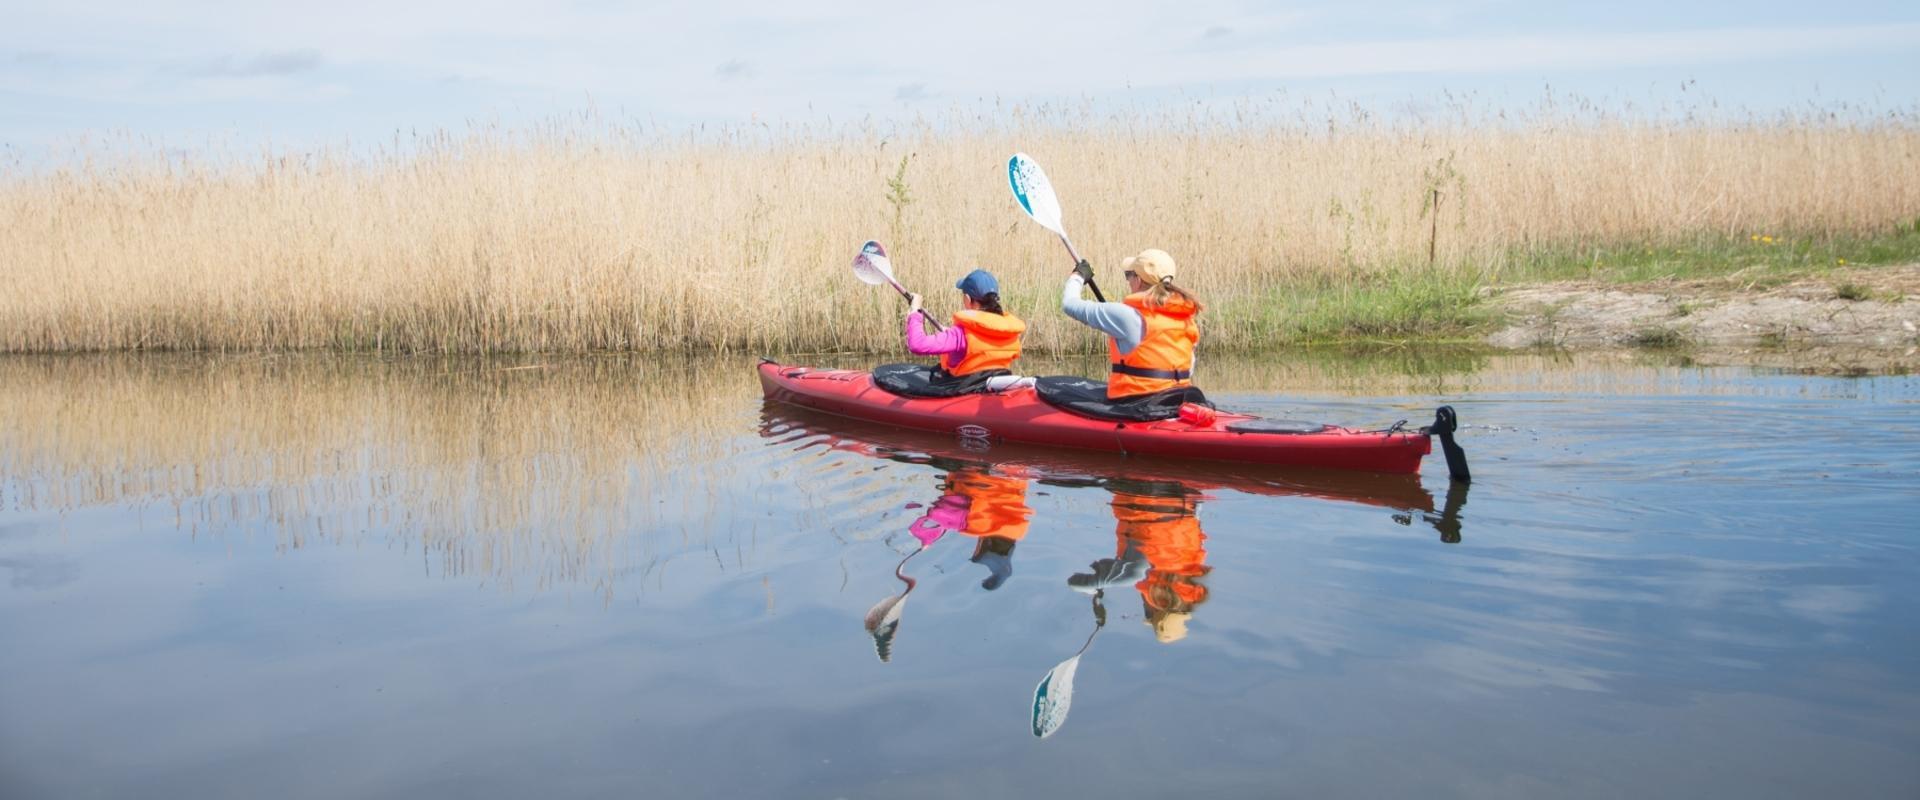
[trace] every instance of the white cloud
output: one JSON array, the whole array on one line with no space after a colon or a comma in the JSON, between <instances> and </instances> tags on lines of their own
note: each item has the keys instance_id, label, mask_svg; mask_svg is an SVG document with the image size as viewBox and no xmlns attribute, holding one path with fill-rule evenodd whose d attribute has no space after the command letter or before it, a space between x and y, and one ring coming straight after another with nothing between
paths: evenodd
<instances>
[{"instance_id":1,"label":"white cloud","mask_svg":"<svg viewBox=\"0 0 1920 800\"><path fill-rule=\"evenodd\" d=\"M248 58L236 58L232 56L223 56L193 67L190 72L197 76L248 77L270 75L285 75L312 70L321 65L322 59L318 51L310 49L264 53Z\"/></svg>"}]
</instances>

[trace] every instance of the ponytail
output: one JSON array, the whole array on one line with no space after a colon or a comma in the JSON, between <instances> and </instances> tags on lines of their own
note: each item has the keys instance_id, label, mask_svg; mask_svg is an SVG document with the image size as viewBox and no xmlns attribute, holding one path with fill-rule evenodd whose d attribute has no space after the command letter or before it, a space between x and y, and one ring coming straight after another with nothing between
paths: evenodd
<instances>
[{"instance_id":1,"label":"ponytail","mask_svg":"<svg viewBox=\"0 0 1920 800\"><path fill-rule=\"evenodd\" d=\"M1148 303L1156 307L1166 305L1170 296L1176 295L1193 305L1196 313L1204 310L1204 305L1196 296L1184 289L1175 285L1170 275L1151 285L1148 291Z\"/></svg>"},{"instance_id":2,"label":"ponytail","mask_svg":"<svg viewBox=\"0 0 1920 800\"><path fill-rule=\"evenodd\" d=\"M975 300L975 301L982 310L989 311L996 314L1005 315L1006 312L1002 309L1000 298L997 292L990 292Z\"/></svg>"}]
</instances>

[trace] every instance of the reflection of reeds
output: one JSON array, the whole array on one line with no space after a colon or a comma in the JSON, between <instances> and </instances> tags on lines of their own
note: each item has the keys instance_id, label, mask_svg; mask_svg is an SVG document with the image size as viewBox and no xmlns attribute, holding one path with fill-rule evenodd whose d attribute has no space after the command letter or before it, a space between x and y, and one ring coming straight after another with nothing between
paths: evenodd
<instances>
[{"instance_id":1,"label":"reflection of reeds","mask_svg":"<svg viewBox=\"0 0 1920 800\"><path fill-rule=\"evenodd\" d=\"M314 355L277 357L92 355L0 358L0 508L58 512L105 506L139 507L144 524L199 532L270 531L281 548L376 539L423 550L437 572L610 586L616 565L634 565L646 575L680 554L696 553L730 571L750 566L757 537L781 532L802 517L805 530L851 541L898 531L884 519L908 501L930 502L936 484L878 472L872 458L832 450L811 437L759 438L760 394L748 359L648 360L614 357L389 360ZM1218 393L1399 395L1497 391L1655 394L1715 392L1693 369L1633 355L1575 362L1551 355L1307 351L1253 358L1210 357L1202 363L1203 386ZM1035 374L1097 368L1098 362L1036 358L1025 366Z\"/></svg>"},{"instance_id":2,"label":"reflection of reeds","mask_svg":"<svg viewBox=\"0 0 1920 800\"><path fill-rule=\"evenodd\" d=\"M1010 152L1024 149L1044 162L1061 192L1075 238L1112 281L1115 259L1149 245L1166 248L1187 267L1181 279L1217 305L1208 336L1214 345L1257 345L1324 309L1294 302L1307 289L1368 307L1343 310L1353 331L1387 331L1467 301L1476 278L1546 253L1709 238L1743 240L1749 230L1823 237L1878 233L1920 209L1920 130L1905 116L1853 125L1823 115L1736 124L1638 122L1547 110L1530 117L1402 127L1339 115L1309 119L1257 107L1242 119L1105 121L1080 114L1009 113L1010 122L886 133L735 130L692 141L587 122L516 135L493 130L414 142L402 154L365 158L329 153L185 164L161 153L91 153L76 167L0 178L0 352L138 348L508 351L705 347L762 350L885 348L899 335L896 298L848 280L846 262L862 239L886 238L905 281L948 309L951 280L973 264L998 270L1012 311L1034 318L1032 347L1080 349L1098 344L1051 312L1064 265L1056 242L1019 217L1009 198L1002 165Z\"/></svg>"},{"instance_id":3,"label":"reflection of reeds","mask_svg":"<svg viewBox=\"0 0 1920 800\"><path fill-rule=\"evenodd\" d=\"M163 358L0 359L0 466L13 481L12 504L47 510L129 503L196 531L265 522L285 548L384 533L425 549L445 571L533 575L543 580L594 581L620 535L637 528L676 528L695 539L706 533L699 524L720 501L677 465L725 468L721 431L729 424L704 405L713 397L754 392L750 372L630 363L623 359L570 359L535 365L435 360Z\"/></svg>"}]
</instances>

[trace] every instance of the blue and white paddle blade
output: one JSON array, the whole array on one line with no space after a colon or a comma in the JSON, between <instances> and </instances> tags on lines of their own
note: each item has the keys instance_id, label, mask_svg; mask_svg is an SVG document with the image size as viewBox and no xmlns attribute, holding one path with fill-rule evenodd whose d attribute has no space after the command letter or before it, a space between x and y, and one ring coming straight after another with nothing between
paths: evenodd
<instances>
[{"instance_id":1,"label":"blue and white paddle blade","mask_svg":"<svg viewBox=\"0 0 1920 800\"><path fill-rule=\"evenodd\" d=\"M865 629L873 637L877 656L881 662L890 662L892 641L897 631L904 608L905 592L882 600L870 609L863 621Z\"/></svg>"},{"instance_id":2,"label":"blue and white paddle blade","mask_svg":"<svg viewBox=\"0 0 1920 800\"><path fill-rule=\"evenodd\" d=\"M1036 688L1032 708L1031 729L1034 737L1045 738L1063 726L1070 708L1074 678L1080 656L1076 655L1049 671Z\"/></svg>"},{"instance_id":3,"label":"blue and white paddle blade","mask_svg":"<svg viewBox=\"0 0 1920 800\"><path fill-rule=\"evenodd\" d=\"M1057 234L1062 233L1060 208L1057 197L1046 174L1036 162L1024 153L1017 153L1011 157L1008 166L1009 180L1014 196L1024 211L1044 227Z\"/></svg>"},{"instance_id":4,"label":"blue and white paddle blade","mask_svg":"<svg viewBox=\"0 0 1920 800\"><path fill-rule=\"evenodd\" d=\"M883 246L878 241L867 241L852 263L856 277L863 282L872 285L877 285L890 282L892 276L891 267Z\"/></svg>"}]
</instances>

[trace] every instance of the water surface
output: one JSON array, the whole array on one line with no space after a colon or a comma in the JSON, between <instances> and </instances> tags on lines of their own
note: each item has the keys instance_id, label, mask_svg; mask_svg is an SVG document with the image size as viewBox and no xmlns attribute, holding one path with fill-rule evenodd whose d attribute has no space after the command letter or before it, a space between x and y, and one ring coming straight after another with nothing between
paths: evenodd
<instances>
[{"instance_id":1,"label":"water surface","mask_svg":"<svg viewBox=\"0 0 1920 800\"><path fill-rule=\"evenodd\" d=\"M1477 481L1451 486L1436 453L1422 477L1257 471L964 444L764 406L748 360L669 362L614 358L389 361L323 357L92 357L0 359L0 792L5 797L1194 796L1920 797L1920 574L1912 512L1920 470L1920 378L1693 365L1660 357L1402 354L1211 358L1205 388L1232 408L1374 428L1455 404Z\"/></svg>"}]
</instances>

